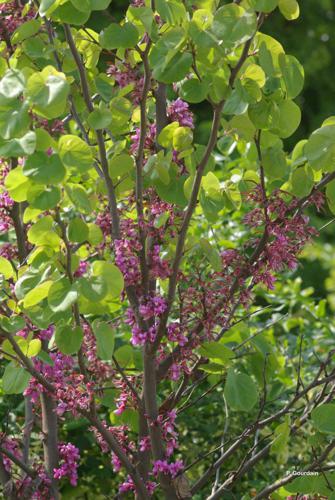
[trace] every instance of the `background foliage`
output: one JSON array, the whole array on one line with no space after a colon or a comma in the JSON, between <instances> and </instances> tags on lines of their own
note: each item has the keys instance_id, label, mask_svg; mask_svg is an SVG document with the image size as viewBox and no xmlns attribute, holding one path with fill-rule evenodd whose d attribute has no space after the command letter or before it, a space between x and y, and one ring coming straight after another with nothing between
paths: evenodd
<instances>
[{"instance_id":1,"label":"background foliage","mask_svg":"<svg viewBox=\"0 0 335 500\"><path fill-rule=\"evenodd\" d=\"M333 313L335 309L335 244L333 223L323 228L332 216L327 207L321 215L311 210L312 223L321 230L319 239L304 250L303 259L297 271L286 274L287 281L283 284L278 283L273 291L257 290L257 298L252 311L262 311L230 331L225 342L242 342L251 335L257 334L250 350L243 351L240 362L243 372L252 374L261 385L264 375L262 366L267 358L267 378L270 383L270 399L276 408L276 399L282 388L296 375L298 366L304 379L309 380L309 373L317 369L320 356L325 356L333 344L335 332ZM288 149L301 138L305 138L329 116L335 114L335 81L330 75L335 62L334 5L331 0L304 0L301 4L301 17L297 21L287 22L279 12L275 13L266 24L264 30L283 43L287 53L295 55L305 68L305 87L298 100L304 114L299 129L285 143ZM180 451L184 454L190 480L195 480L210 465L212 458L202 457L203 450L215 448L220 440L228 442L230 433L237 434L244 424L245 413L235 413L228 419L225 399L230 397L223 393L222 372L208 369L208 379L192 393L192 403L185 402L178 416L178 428L181 438ZM116 475L105 473L109 463L108 456L103 457L92 435L87 432L88 424L84 418L73 422L69 419L62 428L61 441L70 441L85 451L81 459L79 471L80 485L74 489L64 482L62 493L64 499L113 498L119 482ZM225 498L251 498L254 492L283 475L288 468L299 468L301 463L313 458L313 448L322 449L324 443L322 436L314 434L311 428L288 445L284 427L278 431L282 442L274 446L269 459L252 469ZM23 421L23 401L18 395L1 398L0 418L4 432L9 429L13 434ZM218 247L234 241L236 234L243 236L243 228L239 221L244 214L242 209L242 213L237 210L232 217L228 229L222 230L221 221L212 221L210 229ZM94 13L86 25L98 32L111 22L119 21L124 16L128 3L121 0L114 0L106 13ZM195 113L197 126L196 141L205 145L209 135L210 113L208 104L194 104L189 107ZM225 162L228 170L234 168L241 154L223 140L217 159ZM113 415L115 408L114 393L105 393L104 412L118 423L122 422ZM249 448L242 448L240 454L221 471L222 477L239 464L238 460ZM196 236L210 228L198 218L200 223L194 230ZM193 260L200 269L203 264L201 251ZM101 69L112 62L102 56ZM283 498L290 492L283 490L277 498ZM74 228L73 241L81 243L76 234ZM255 435L257 441L264 437L261 432ZM38 448L38 434L32 440ZM204 491L194 497L204 499ZM166 391L171 382L166 381ZM216 390L210 390L214 383ZM268 358L268 350L273 352ZM301 360L302 345L304 354Z\"/></svg>"}]
</instances>

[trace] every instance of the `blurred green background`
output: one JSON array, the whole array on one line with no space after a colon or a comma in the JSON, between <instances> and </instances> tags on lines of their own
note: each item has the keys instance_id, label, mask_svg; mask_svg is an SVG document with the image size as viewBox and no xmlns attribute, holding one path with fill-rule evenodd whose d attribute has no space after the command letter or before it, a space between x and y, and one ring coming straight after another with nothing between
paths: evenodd
<instances>
[{"instance_id":1,"label":"blurred green background","mask_svg":"<svg viewBox=\"0 0 335 500\"><path fill-rule=\"evenodd\" d=\"M329 116L335 114L335 0L303 0L300 4L301 14L299 19L293 22L288 22L276 11L264 24L262 31L272 36L282 43L286 53L295 55L305 68L305 87L303 92L297 100L303 111L303 119L300 127L292 139L293 144L297 139L304 138L321 125L322 121Z\"/></svg>"}]
</instances>

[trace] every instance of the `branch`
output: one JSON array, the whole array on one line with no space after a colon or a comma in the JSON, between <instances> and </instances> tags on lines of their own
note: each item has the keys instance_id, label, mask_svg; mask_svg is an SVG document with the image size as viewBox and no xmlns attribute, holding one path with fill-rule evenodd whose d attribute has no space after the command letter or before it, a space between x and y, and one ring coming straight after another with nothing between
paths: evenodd
<instances>
[{"instance_id":1,"label":"branch","mask_svg":"<svg viewBox=\"0 0 335 500\"><path fill-rule=\"evenodd\" d=\"M95 130L96 137L98 145L100 161L108 193L109 206L112 220L112 237L114 240L120 238L120 228L116 197L114 187L109 173L107 155L104 141L103 132L100 130ZM65 35L71 52L77 67L79 73L84 100L88 111L91 112L94 110L94 106L90 96L89 86L84 65L75 45L69 25L64 24Z\"/></svg>"},{"instance_id":2,"label":"branch","mask_svg":"<svg viewBox=\"0 0 335 500\"><path fill-rule=\"evenodd\" d=\"M12 480L10 475L5 468L2 458L0 456L0 480L3 488L3 492L5 496L6 499L11 500L17 500L17 497L15 489L13 480Z\"/></svg>"},{"instance_id":3,"label":"branch","mask_svg":"<svg viewBox=\"0 0 335 500\"><path fill-rule=\"evenodd\" d=\"M89 412L82 411L82 414L87 417L100 433L108 444L111 449L118 457L125 468L132 478L136 487L136 491L139 499L144 500L150 499L148 493L142 479L139 475L136 469L130 461L125 453L115 438L112 433L107 430L99 419L95 416L92 416Z\"/></svg>"},{"instance_id":4,"label":"branch","mask_svg":"<svg viewBox=\"0 0 335 500\"><path fill-rule=\"evenodd\" d=\"M140 496L138 498L145 500L149 498L144 484L134 467L123 451L119 444L112 434L112 433L107 430L97 416L85 410L79 409L79 412L88 419L95 428L101 433L113 452L116 454L132 478ZM39 372L35 369L30 359L25 356L12 336L1 329L0 331L10 342L14 350L25 367L30 374L39 381L44 388L51 393L55 393L56 391L55 387Z\"/></svg>"},{"instance_id":5,"label":"branch","mask_svg":"<svg viewBox=\"0 0 335 500\"><path fill-rule=\"evenodd\" d=\"M152 345L153 350L157 349L164 334L169 315L172 307L175 295L177 283L177 279L180 265L182 259L184 246L190 222L194 211L196 207L203 173L216 144L219 127L222 108L224 103L222 101L214 110L211 133L207 147L202 159L198 165L190 199L179 234L175 256L172 267L172 273L169 282L167 301L167 307L161 318L158 329L156 341Z\"/></svg>"},{"instance_id":6,"label":"branch","mask_svg":"<svg viewBox=\"0 0 335 500\"><path fill-rule=\"evenodd\" d=\"M163 128L168 124L168 120L166 108L167 95L166 94L166 84L162 83L158 83L157 91L155 91L156 109L156 137L158 137ZM161 149L161 147L156 140L156 145L157 149Z\"/></svg>"},{"instance_id":7,"label":"branch","mask_svg":"<svg viewBox=\"0 0 335 500\"><path fill-rule=\"evenodd\" d=\"M255 496L255 500L268 499L269 495L281 487L293 481L297 476L293 473L288 475L280 480L268 486ZM335 447L335 440L331 442L320 456L319 458L315 459L313 463L310 466L303 469L303 472L307 472L314 471L319 468L326 459L330 453Z\"/></svg>"},{"instance_id":8,"label":"branch","mask_svg":"<svg viewBox=\"0 0 335 500\"><path fill-rule=\"evenodd\" d=\"M320 372L317 375L314 379L306 388L297 394L280 410L279 410L274 414L262 420L259 420L249 425L244 431L217 461L209 467L199 480L194 485L192 488L192 493L194 494L200 490L204 486L219 467L248 439L257 430L265 427L288 413L297 401L304 397L308 392L314 388L327 383L335 379L335 373L333 373L329 376L319 380Z\"/></svg>"},{"instance_id":9,"label":"branch","mask_svg":"<svg viewBox=\"0 0 335 500\"><path fill-rule=\"evenodd\" d=\"M26 463L15 455L2 446L0 446L0 453L6 456L16 465L30 477L33 479L37 476L37 472L33 469L26 465Z\"/></svg>"},{"instance_id":10,"label":"branch","mask_svg":"<svg viewBox=\"0 0 335 500\"><path fill-rule=\"evenodd\" d=\"M141 52L144 69L144 81L142 94L140 104L140 133L139 144L136 156L136 203L138 222L138 230L141 247L139 254L139 256L142 278L142 282L145 295L148 291L149 272L146 257L146 235L143 227L144 221L143 196L143 170L144 150L147 131L147 112L146 107L148 94L150 89L151 79L151 75L148 58L148 54L151 46L151 40L149 40L147 44L144 52Z\"/></svg>"}]
</instances>

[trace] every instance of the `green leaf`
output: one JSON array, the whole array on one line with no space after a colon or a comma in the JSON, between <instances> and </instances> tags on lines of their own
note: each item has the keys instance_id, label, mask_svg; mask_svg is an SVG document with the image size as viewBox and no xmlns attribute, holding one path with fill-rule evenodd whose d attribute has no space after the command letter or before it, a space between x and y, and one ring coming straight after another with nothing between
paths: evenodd
<instances>
[{"instance_id":1,"label":"green leaf","mask_svg":"<svg viewBox=\"0 0 335 500\"><path fill-rule=\"evenodd\" d=\"M6 140L0 139L0 155L6 158L13 157L18 157L22 156L31 155L35 151L36 143L36 134L32 131L28 131L23 137L19 138L15 138L10 140Z\"/></svg>"},{"instance_id":2,"label":"green leaf","mask_svg":"<svg viewBox=\"0 0 335 500\"><path fill-rule=\"evenodd\" d=\"M294 20L298 18L300 14L300 10L298 2L295 0L279 0L279 9L283 16L288 20Z\"/></svg>"},{"instance_id":3,"label":"green leaf","mask_svg":"<svg viewBox=\"0 0 335 500\"><path fill-rule=\"evenodd\" d=\"M10 261L5 258L1 256L0 257L0 274L2 274L6 280L7 279L11 278L14 274L14 270L13 267L10 262Z\"/></svg>"},{"instance_id":4,"label":"green leaf","mask_svg":"<svg viewBox=\"0 0 335 500\"><path fill-rule=\"evenodd\" d=\"M121 153L121 154L113 156L109 161L109 173L112 178L121 177L129 173L134 172L135 166L135 162L133 158L129 154L125 153Z\"/></svg>"},{"instance_id":5,"label":"green leaf","mask_svg":"<svg viewBox=\"0 0 335 500\"><path fill-rule=\"evenodd\" d=\"M219 180L213 172L209 172L206 176L203 177L202 182L202 187L207 195L213 198L221 197L220 196L221 192L221 188Z\"/></svg>"},{"instance_id":6,"label":"green leaf","mask_svg":"<svg viewBox=\"0 0 335 500\"><path fill-rule=\"evenodd\" d=\"M36 34L39 30L41 25L40 26L40 21L36 19L32 19L20 25L14 32L11 38L12 45L13 44L17 44L28 38L30 38Z\"/></svg>"},{"instance_id":7,"label":"green leaf","mask_svg":"<svg viewBox=\"0 0 335 500\"><path fill-rule=\"evenodd\" d=\"M91 6L91 10L93 10L98 11L107 9L107 8L110 4L112 0L90 0Z\"/></svg>"},{"instance_id":8,"label":"green leaf","mask_svg":"<svg viewBox=\"0 0 335 500\"><path fill-rule=\"evenodd\" d=\"M65 187L65 191L73 204L76 208L86 214L90 214L92 211L92 207L88 196L85 190L81 185L77 184L76 185L72 184L71 185L67 184Z\"/></svg>"},{"instance_id":9,"label":"green leaf","mask_svg":"<svg viewBox=\"0 0 335 500\"><path fill-rule=\"evenodd\" d=\"M235 356L232 350L220 343L216 342L206 342L202 344L198 352L203 356L209 359L213 362L220 365L227 366L232 358Z\"/></svg>"},{"instance_id":10,"label":"green leaf","mask_svg":"<svg viewBox=\"0 0 335 500\"><path fill-rule=\"evenodd\" d=\"M72 4L78 11L86 13L91 11L91 4L90 0L70 0Z\"/></svg>"},{"instance_id":11,"label":"green leaf","mask_svg":"<svg viewBox=\"0 0 335 500\"><path fill-rule=\"evenodd\" d=\"M35 287L26 294L24 298L23 303L24 308L29 308L34 306L40 303L48 296L49 290L52 284L52 281L46 281L42 283Z\"/></svg>"},{"instance_id":12,"label":"green leaf","mask_svg":"<svg viewBox=\"0 0 335 500\"><path fill-rule=\"evenodd\" d=\"M272 11L276 8L278 4L278 0L249 0L250 5L255 11L260 12L268 13Z\"/></svg>"},{"instance_id":13,"label":"green leaf","mask_svg":"<svg viewBox=\"0 0 335 500\"><path fill-rule=\"evenodd\" d=\"M300 94L303 88L304 84L304 70L302 66L297 59L293 56L289 56L284 54L279 54L279 63L282 73L282 78L283 78L286 90L286 95L288 99L293 99Z\"/></svg>"},{"instance_id":14,"label":"green leaf","mask_svg":"<svg viewBox=\"0 0 335 500\"><path fill-rule=\"evenodd\" d=\"M105 29L100 33L99 39L101 46L105 49L109 50L122 48L126 49L135 47L138 41L139 33L136 27L131 23L126 23L121 26L115 23L112 23Z\"/></svg>"},{"instance_id":15,"label":"green leaf","mask_svg":"<svg viewBox=\"0 0 335 500\"><path fill-rule=\"evenodd\" d=\"M82 218L78 217L77 217L73 219L72 218L69 224L67 229L67 233L69 241L77 243L81 243L88 240L89 231L88 227L86 223Z\"/></svg>"},{"instance_id":16,"label":"green leaf","mask_svg":"<svg viewBox=\"0 0 335 500\"><path fill-rule=\"evenodd\" d=\"M115 343L114 335L114 331L108 323L104 322L94 322L93 327L93 331L96 338L97 344L97 354L100 359L105 360L111 360L113 356Z\"/></svg>"},{"instance_id":17,"label":"green leaf","mask_svg":"<svg viewBox=\"0 0 335 500\"><path fill-rule=\"evenodd\" d=\"M27 200L32 208L40 209L44 211L49 210L57 206L60 201L61 197L61 192L59 188L55 186L49 186L33 185L28 189L27 196Z\"/></svg>"},{"instance_id":18,"label":"green leaf","mask_svg":"<svg viewBox=\"0 0 335 500\"><path fill-rule=\"evenodd\" d=\"M57 148L57 144L56 142L46 130L42 128L38 128L40 129L35 129L36 139L36 151L40 151L45 152L50 148L56 149Z\"/></svg>"},{"instance_id":19,"label":"green leaf","mask_svg":"<svg viewBox=\"0 0 335 500\"><path fill-rule=\"evenodd\" d=\"M113 116L110 110L102 108L98 108L96 109L90 113L87 119L89 126L96 130L98 130L106 128L111 124Z\"/></svg>"},{"instance_id":20,"label":"green leaf","mask_svg":"<svg viewBox=\"0 0 335 500\"><path fill-rule=\"evenodd\" d=\"M280 54L284 54L284 50L281 44L276 40L268 35L262 33L258 33L256 39L259 50L259 61L261 66L265 72L269 77L275 77L281 75L281 71L279 63L279 58Z\"/></svg>"},{"instance_id":21,"label":"green leaf","mask_svg":"<svg viewBox=\"0 0 335 500\"><path fill-rule=\"evenodd\" d=\"M329 404L323 404L314 409L311 414L312 421L315 427L319 432L328 434L335 435L335 404L327 403Z\"/></svg>"},{"instance_id":22,"label":"green leaf","mask_svg":"<svg viewBox=\"0 0 335 500\"><path fill-rule=\"evenodd\" d=\"M3 391L7 394L22 394L28 385L31 376L25 369L14 364L11 363L6 366L3 376L2 381L2 385Z\"/></svg>"},{"instance_id":23,"label":"green leaf","mask_svg":"<svg viewBox=\"0 0 335 500\"><path fill-rule=\"evenodd\" d=\"M72 5L70 1L59 5L52 13L51 18L55 20L63 23L67 23L73 25L81 26L86 23L90 16L90 10L81 11L76 8Z\"/></svg>"},{"instance_id":24,"label":"green leaf","mask_svg":"<svg viewBox=\"0 0 335 500\"><path fill-rule=\"evenodd\" d=\"M154 65L153 75L158 81L169 84L182 80L188 73L192 63L192 55L189 53L183 52L185 53L178 53L170 60L168 64L161 58L161 64Z\"/></svg>"},{"instance_id":25,"label":"green leaf","mask_svg":"<svg viewBox=\"0 0 335 500\"><path fill-rule=\"evenodd\" d=\"M57 6L57 0L41 0L39 8L39 14L42 16L44 16L48 13L46 12L50 13L53 9L54 11Z\"/></svg>"},{"instance_id":26,"label":"green leaf","mask_svg":"<svg viewBox=\"0 0 335 500\"><path fill-rule=\"evenodd\" d=\"M280 424L275 428L274 435L274 440L272 444L270 449L270 453L276 457L278 463L283 464L287 462L288 458L288 446L290 434L290 418L291 417L287 416L284 422Z\"/></svg>"},{"instance_id":27,"label":"green leaf","mask_svg":"<svg viewBox=\"0 0 335 500\"><path fill-rule=\"evenodd\" d=\"M178 127L174 129L173 134L173 142L172 140L173 149L177 151L183 151L191 146L193 139L193 133L191 128L187 127Z\"/></svg>"},{"instance_id":28,"label":"green leaf","mask_svg":"<svg viewBox=\"0 0 335 500\"><path fill-rule=\"evenodd\" d=\"M187 13L184 4L179 0L156 0L156 9L161 18L166 22L171 25L175 25L183 23L187 17Z\"/></svg>"},{"instance_id":29,"label":"green leaf","mask_svg":"<svg viewBox=\"0 0 335 500\"><path fill-rule=\"evenodd\" d=\"M187 200L184 193L184 184L187 176L179 176L175 168L171 168L168 173L170 182L168 183L163 182L160 178L154 182L158 194L163 200L169 203L175 204L181 207L185 207L187 204Z\"/></svg>"},{"instance_id":30,"label":"green leaf","mask_svg":"<svg viewBox=\"0 0 335 500\"><path fill-rule=\"evenodd\" d=\"M302 476L295 479L290 483L285 486L286 491L290 493L295 493L300 495L307 494L316 494L326 496L327 500L331 500L329 495L330 491L329 484L333 489L335 485L335 476L334 472L330 473L325 472L324 474L319 474Z\"/></svg>"},{"instance_id":31,"label":"green leaf","mask_svg":"<svg viewBox=\"0 0 335 500\"><path fill-rule=\"evenodd\" d=\"M51 66L46 66L40 73L36 72L31 75L28 80L26 90L26 95L30 102L34 107L35 112L48 119L53 119L58 117L64 113L67 103L67 98L69 93L70 87L69 83L67 82L65 74L57 71Z\"/></svg>"},{"instance_id":32,"label":"green leaf","mask_svg":"<svg viewBox=\"0 0 335 500\"><path fill-rule=\"evenodd\" d=\"M27 348L25 352L25 354L28 358L32 358L37 356L41 350L42 344L40 339L32 339L31 341L27 342Z\"/></svg>"},{"instance_id":33,"label":"green leaf","mask_svg":"<svg viewBox=\"0 0 335 500\"><path fill-rule=\"evenodd\" d=\"M0 95L6 98L11 99L18 97L23 91L25 87L25 79L23 74L21 71L14 69L9 69L2 78L0 82Z\"/></svg>"},{"instance_id":34,"label":"green leaf","mask_svg":"<svg viewBox=\"0 0 335 500\"><path fill-rule=\"evenodd\" d=\"M301 166L296 169L292 174L291 179L291 183L292 187L291 192L296 196L301 198L310 194L312 190L314 183L313 171L312 171L311 167L307 166Z\"/></svg>"},{"instance_id":35,"label":"green leaf","mask_svg":"<svg viewBox=\"0 0 335 500\"><path fill-rule=\"evenodd\" d=\"M130 5L127 11L127 17L131 22L135 21L139 21L145 29L148 34L151 34L154 17L152 9L149 7L143 6L141 7L137 7Z\"/></svg>"},{"instance_id":36,"label":"green leaf","mask_svg":"<svg viewBox=\"0 0 335 500\"><path fill-rule=\"evenodd\" d=\"M91 149L83 140L78 137L74 135L64 135L60 137L58 144L59 153L61 160L66 167L72 168L80 172L84 172L93 167L93 157Z\"/></svg>"},{"instance_id":37,"label":"green leaf","mask_svg":"<svg viewBox=\"0 0 335 500\"><path fill-rule=\"evenodd\" d=\"M103 233L100 227L97 225L93 223L89 223L87 226L89 231L88 238L87 237L88 242L92 245L97 245L103 242L104 238Z\"/></svg>"},{"instance_id":38,"label":"green leaf","mask_svg":"<svg viewBox=\"0 0 335 500\"><path fill-rule=\"evenodd\" d=\"M22 275L18 280L15 285L15 293L16 297L20 300L24 299L25 295L32 289L36 287L43 279L40 273L38 273L34 270L30 270Z\"/></svg>"},{"instance_id":39,"label":"green leaf","mask_svg":"<svg viewBox=\"0 0 335 500\"><path fill-rule=\"evenodd\" d=\"M35 223L31 227L28 231L28 241L38 246L43 246L58 247L60 242L60 238L53 228L53 221L52 217L48 215L40 219Z\"/></svg>"},{"instance_id":40,"label":"green leaf","mask_svg":"<svg viewBox=\"0 0 335 500\"><path fill-rule=\"evenodd\" d=\"M333 181L329 183L326 188L326 197L328 205L332 213L335 214L335 181Z\"/></svg>"},{"instance_id":41,"label":"green leaf","mask_svg":"<svg viewBox=\"0 0 335 500\"><path fill-rule=\"evenodd\" d=\"M176 129L179 128L179 123L175 121L174 121L163 128L160 133L158 137L158 142L162 147L167 148L171 148L172 146L173 140L173 136Z\"/></svg>"},{"instance_id":42,"label":"green leaf","mask_svg":"<svg viewBox=\"0 0 335 500\"><path fill-rule=\"evenodd\" d=\"M257 83L257 84L260 88L264 87L264 86L266 82L266 76L263 69L259 65L252 63L250 63L245 69L243 73L242 78L244 80L251 80Z\"/></svg>"},{"instance_id":43,"label":"green leaf","mask_svg":"<svg viewBox=\"0 0 335 500\"><path fill-rule=\"evenodd\" d=\"M281 102L278 104L279 116L279 120L277 124L272 124L271 131L277 134L282 138L287 138L291 136L296 130L300 124L301 118L301 111L299 107L293 101L287 100Z\"/></svg>"},{"instance_id":44,"label":"green leaf","mask_svg":"<svg viewBox=\"0 0 335 500\"><path fill-rule=\"evenodd\" d=\"M20 330L24 328L26 325L24 318L20 316L12 316L9 318L0 316L0 320L1 328L3 328L6 332L15 333Z\"/></svg>"},{"instance_id":45,"label":"green leaf","mask_svg":"<svg viewBox=\"0 0 335 500\"><path fill-rule=\"evenodd\" d=\"M164 212L159 215L156 216L154 222L154 227L158 229L164 226L168 220L170 216L169 212Z\"/></svg>"},{"instance_id":46,"label":"green leaf","mask_svg":"<svg viewBox=\"0 0 335 500\"><path fill-rule=\"evenodd\" d=\"M262 161L265 173L271 179L284 179L288 172L288 168L285 154L282 149L281 145L276 145L266 149L262 153Z\"/></svg>"},{"instance_id":47,"label":"green leaf","mask_svg":"<svg viewBox=\"0 0 335 500\"><path fill-rule=\"evenodd\" d=\"M17 202L21 202L27 200L27 193L30 186L30 182L27 178L23 173L23 167L19 166L9 172L5 180L5 186L13 200Z\"/></svg>"},{"instance_id":48,"label":"green leaf","mask_svg":"<svg viewBox=\"0 0 335 500\"><path fill-rule=\"evenodd\" d=\"M59 155L55 154L49 155L43 152L39 151L28 157L24 165L23 170L24 175L32 179L36 184L58 184L65 178L66 172L63 164L60 159Z\"/></svg>"},{"instance_id":49,"label":"green leaf","mask_svg":"<svg viewBox=\"0 0 335 500\"><path fill-rule=\"evenodd\" d=\"M227 4L220 8L215 14L212 29L213 32L219 40L222 40L222 46L229 50L231 50L240 45L246 42L255 34L257 27L257 19L254 12L247 11L240 6L235 4Z\"/></svg>"},{"instance_id":50,"label":"green leaf","mask_svg":"<svg viewBox=\"0 0 335 500\"><path fill-rule=\"evenodd\" d=\"M182 85L180 90L180 94L181 98L191 103L199 103L206 99L207 94L208 90L206 82L200 82L197 78L193 78L185 81Z\"/></svg>"},{"instance_id":51,"label":"green leaf","mask_svg":"<svg viewBox=\"0 0 335 500\"><path fill-rule=\"evenodd\" d=\"M124 287L124 281L123 276L121 272L114 264L104 261L95 261L92 266L93 275L96 276L103 277L107 283L108 289L109 294L114 297L118 297L122 291Z\"/></svg>"},{"instance_id":52,"label":"green leaf","mask_svg":"<svg viewBox=\"0 0 335 500\"><path fill-rule=\"evenodd\" d=\"M225 102L223 110L223 113L230 115L239 115L243 114L247 111L248 107L248 100L249 100L248 96L244 91L243 87L239 81Z\"/></svg>"},{"instance_id":53,"label":"green leaf","mask_svg":"<svg viewBox=\"0 0 335 500\"><path fill-rule=\"evenodd\" d=\"M310 164L314 170L333 171L335 170L335 125L329 125L316 130L313 134L312 134L304 148L305 154Z\"/></svg>"},{"instance_id":54,"label":"green leaf","mask_svg":"<svg viewBox=\"0 0 335 500\"><path fill-rule=\"evenodd\" d=\"M258 389L251 377L243 373L238 373L231 369L228 372L224 390L225 397L228 405L231 409L239 411L249 411L258 403Z\"/></svg>"},{"instance_id":55,"label":"green leaf","mask_svg":"<svg viewBox=\"0 0 335 500\"><path fill-rule=\"evenodd\" d=\"M92 302L98 302L102 300L106 296L108 292L108 286L106 281L103 276L94 276L88 279L86 278L81 278L78 280L79 292L88 300Z\"/></svg>"},{"instance_id":56,"label":"green leaf","mask_svg":"<svg viewBox=\"0 0 335 500\"><path fill-rule=\"evenodd\" d=\"M115 351L114 356L117 361L122 368L128 368L134 366L134 349L129 345L124 345L120 347Z\"/></svg>"},{"instance_id":57,"label":"green leaf","mask_svg":"<svg viewBox=\"0 0 335 500\"><path fill-rule=\"evenodd\" d=\"M200 241L200 245L208 261L209 261L213 268L216 272L220 272L222 269L222 263L221 258L219 253L210 243L207 239L201 238Z\"/></svg>"},{"instance_id":58,"label":"green leaf","mask_svg":"<svg viewBox=\"0 0 335 500\"><path fill-rule=\"evenodd\" d=\"M26 133L29 127L30 122L28 110L29 110L29 105L25 102L15 101L13 104L12 100L10 106L6 110L4 106L2 111L0 111L0 134L2 138L7 140L19 137Z\"/></svg>"},{"instance_id":59,"label":"green leaf","mask_svg":"<svg viewBox=\"0 0 335 500\"><path fill-rule=\"evenodd\" d=\"M110 105L113 120L110 126L110 130L114 133L118 134L126 129L122 128L126 125L130 118L132 113L132 106L131 102L127 99L123 97L116 97L111 100Z\"/></svg>"},{"instance_id":60,"label":"green leaf","mask_svg":"<svg viewBox=\"0 0 335 500\"><path fill-rule=\"evenodd\" d=\"M53 283L49 290L48 297L48 304L52 311L57 312L63 312L70 308L74 302L78 299L78 293L71 284L66 278L62 278L57 281Z\"/></svg>"},{"instance_id":61,"label":"green leaf","mask_svg":"<svg viewBox=\"0 0 335 500\"><path fill-rule=\"evenodd\" d=\"M60 351L64 354L69 355L75 354L79 351L84 337L82 329L79 327L68 326L58 327L56 328L55 337L55 342Z\"/></svg>"},{"instance_id":62,"label":"green leaf","mask_svg":"<svg viewBox=\"0 0 335 500\"><path fill-rule=\"evenodd\" d=\"M280 117L280 113L277 104L267 99L262 99L261 101L255 104L249 106L248 115L251 121L257 129L265 130L273 127L277 125Z\"/></svg>"}]
</instances>

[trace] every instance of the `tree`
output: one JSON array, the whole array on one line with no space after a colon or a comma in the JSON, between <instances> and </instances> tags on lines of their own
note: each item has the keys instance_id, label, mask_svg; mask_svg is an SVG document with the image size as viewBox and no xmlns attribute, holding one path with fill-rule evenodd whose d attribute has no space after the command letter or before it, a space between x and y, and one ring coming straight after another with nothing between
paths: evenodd
<instances>
[{"instance_id":1,"label":"tree","mask_svg":"<svg viewBox=\"0 0 335 500\"><path fill-rule=\"evenodd\" d=\"M329 494L335 488L335 477L328 462L335 447L333 398L335 374L330 326L324 303L301 299L298 280L287 289L281 284L297 266L300 252L317 233L304 212L323 209L325 202L335 211L334 117L330 118L306 140L299 142L291 153L285 152L284 143L298 128L302 112L294 100L303 89L304 71L297 59L285 53L281 43L260 31L267 18L276 11L292 22L300 15L296 0L247 0L234 2L161 0L130 3L120 23L107 16L108 0L42 0L38 5L5 3L1 9L2 55L0 61L0 154L2 158L1 228L3 235L0 262L2 285L0 326L5 408L15 407L14 418L3 427L0 440L0 477L5 498L11 498L81 498L77 486L79 459L88 451L64 440L76 426L95 439L99 450L95 454L115 481L106 494L139 498L224 498L236 489L244 496L285 498L291 493ZM223 402L216 432L217 444L197 452L178 435L178 416L217 390ZM301 469L312 475L297 479L294 472L257 479L255 493L241 482L270 457L281 473L303 432L309 432L312 440ZM212 123L207 144L196 143L197 129L192 109L205 100L212 109ZM89 23L98 12L105 27L98 33ZM289 316L277 339L273 325ZM186 441L191 429L181 415ZM316 338L306 337L303 329L318 331ZM87 491L93 498L96 487L92 481ZM278 317L279 299L287 310Z\"/></svg>"}]
</instances>

